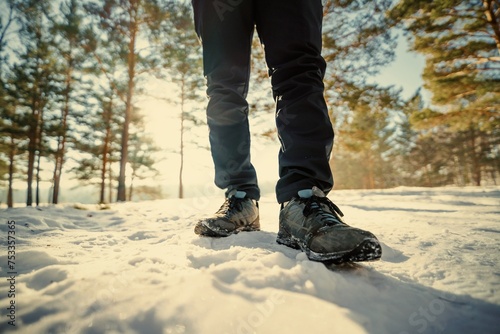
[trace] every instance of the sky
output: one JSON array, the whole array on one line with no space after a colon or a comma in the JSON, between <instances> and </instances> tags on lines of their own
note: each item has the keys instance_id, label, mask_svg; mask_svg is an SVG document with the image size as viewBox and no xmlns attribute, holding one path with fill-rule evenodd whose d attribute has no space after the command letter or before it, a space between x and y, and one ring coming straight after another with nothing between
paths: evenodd
<instances>
[{"instance_id":1,"label":"sky","mask_svg":"<svg viewBox=\"0 0 500 334\"><path fill-rule=\"evenodd\" d=\"M402 94L403 98L409 98L415 93L418 88L422 87L423 83L421 75L425 64L425 57L415 52L408 51L409 45L404 37L400 36L398 40L398 46L396 50L396 59L390 65L383 69L379 75L373 78L374 81L385 86L393 85L402 88L403 90ZM428 92L424 91L422 92L424 99L428 100L430 96Z\"/></svg>"},{"instance_id":2,"label":"sky","mask_svg":"<svg viewBox=\"0 0 500 334\"><path fill-rule=\"evenodd\" d=\"M157 164L161 174L154 180L155 184L171 185L173 191L167 195L171 197L175 196L178 183L179 164L180 160L178 152L180 140L180 130L179 108L156 98L147 98L137 102L147 120L146 130L155 140L160 149L159 155L163 160ZM402 88L402 97L409 98L423 84L421 74L424 64L424 56L408 51L408 45L404 37L400 37L396 54L396 59L377 76L372 79L383 86L393 85ZM206 191L213 186L213 165L209 150L197 148L193 145L188 145L185 152L184 182L186 185L188 194L198 191ZM252 161L257 170L259 182L270 191L278 177L277 155L280 145L275 141L258 139L254 137L252 148ZM149 95L159 97L167 97L172 90L168 83L160 80L153 80L147 88ZM196 129L190 130L190 135L197 130L198 145L208 147L208 130L206 126L202 126ZM275 123L273 113L265 116L271 124ZM258 126L250 121L251 128ZM429 94L423 93L425 98Z\"/></svg>"}]
</instances>

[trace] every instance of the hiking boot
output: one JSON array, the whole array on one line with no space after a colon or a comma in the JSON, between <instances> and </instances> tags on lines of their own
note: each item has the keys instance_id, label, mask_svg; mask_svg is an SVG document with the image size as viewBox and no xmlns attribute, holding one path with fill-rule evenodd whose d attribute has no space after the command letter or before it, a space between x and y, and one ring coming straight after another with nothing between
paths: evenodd
<instances>
[{"instance_id":1,"label":"hiking boot","mask_svg":"<svg viewBox=\"0 0 500 334\"><path fill-rule=\"evenodd\" d=\"M258 203L250 198L246 197L246 192L235 190L229 194L225 201L213 217L201 220L197 224L194 229L195 233L202 236L217 237L225 237L243 231L256 231L260 230Z\"/></svg>"},{"instance_id":2,"label":"hiking boot","mask_svg":"<svg viewBox=\"0 0 500 334\"><path fill-rule=\"evenodd\" d=\"M277 238L277 243L304 251L310 260L328 263L336 263L378 260L381 256L381 247L376 237L370 232L349 226L342 221L343 214L337 206L327 198L325 194L317 187L299 191L298 196L290 201L281 209L279 221L279 230Z\"/></svg>"}]
</instances>

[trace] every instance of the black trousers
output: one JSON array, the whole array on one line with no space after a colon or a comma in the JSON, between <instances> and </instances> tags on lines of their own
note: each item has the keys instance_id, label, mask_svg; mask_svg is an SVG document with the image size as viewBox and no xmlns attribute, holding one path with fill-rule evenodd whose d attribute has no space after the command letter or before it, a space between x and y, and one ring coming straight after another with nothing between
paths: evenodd
<instances>
[{"instance_id":1,"label":"black trousers","mask_svg":"<svg viewBox=\"0 0 500 334\"><path fill-rule=\"evenodd\" d=\"M250 158L250 136L248 120L248 104L246 100L249 85L251 43L255 26L264 48L276 106L276 124L281 146L279 154L279 180L276 186L277 201L281 203L289 200L296 195L298 190L317 187L328 193L334 184L329 164L334 135L323 94L324 90L323 80L326 64L321 55L322 0L192 0L196 32L203 43L204 71L207 81L207 94L209 98L207 113L211 150L215 168L215 184L228 192L234 189L246 191L249 197L258 200L260 195L256 173Z\"/></svg>"}]
</instances>

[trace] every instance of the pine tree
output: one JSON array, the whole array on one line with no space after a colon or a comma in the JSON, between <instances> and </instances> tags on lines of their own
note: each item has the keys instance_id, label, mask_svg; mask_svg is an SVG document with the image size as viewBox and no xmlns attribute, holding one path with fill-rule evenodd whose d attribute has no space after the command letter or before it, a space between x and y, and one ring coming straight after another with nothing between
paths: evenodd
<instances>
[{"instance_id":1,"label":"pine tree","mask_svg":"<svg viewBox=\"0 0 500 334\"><path fill-rule=\"evenodd\" d=\"M373 85L366 85L367 79L377 73L384 66L391 62L394 58L394 51L396 44L396 37L394 32L390 29L392 24L388 19L385 14L392 4L392 0L364 0L356 1L328 0L324 6L323 35L323 55L327 63L327 71L325 77L325 93L328 103L334 110L334 119L341 116L340 112L345 109L352 92L359 90L364 90L368 87L377 88Z\"/></svg>"},{"instance_id":2,"label":"pine tree","mask_svg":"<svg viewBox=\"0 0 500 334\"><path fill-rule=\"evenodd\" d=\"M0 163L0 180L4 181L5 175L7 180L7 206L12 208L14 203L13 190L13 183L16 176L17 172L21 170L18 158L23 157L26 151L26 138L27 128L22 123L22 118L16 112L16 102L2 84L0 87Z\"/></svg>"},{"instance_id":3,"label":"pine tree","mask_svg":"<svg viewBox=\"0 0 500 334\"><path fill-rule=\"evenodd\" d=\"M62 85L60 89L59 104L61 110L60 115L56 117L56 126L55 133L57 142L54 156L55 164L53 174L53 182L52 203L58 203L60 190L60 185L63 168L66 158L67 145L72 119L75 115L75 102L83 103L81 98L77 95L77 91L81 82L81 74L85 57L81 44L82 36L82 13L78 0L69 0L60 4L60 17L55 18L52 24L52 31L56 38L56 46L60 74Z\"/></svg>"},{"instance_id":4,"label":"pine tree","mask_svg":"<svg viewBox=\"0 0 500 334\"><path fill-rule=\"evenodd\" d=\"M126 92L121 97L125 103L125 110L123 126L121 133L121 147L120 170L119 174L117 200L126 201L126 186L125 179L128 156L129 128L134 106L134 99L138 78L141 73L149 71L156 65L155 58L151 53L152 48L139 48L139 41L152 41L157 35L158 26L167 19L168 14L164 10L162 1L150 0L103 0L98 3L90 3L86 8L89 13L95 16L100 28L100 32L98 36L102 36L107 44L107 51L116 50L121 57L125 81L127 85Z\"/></svg>"},{"instance_id":5,"label":"pine tree","mask_svg":"<svg viewBox=\"0 0 500 334\"><path fill-rule=\"evenodd\" d=\"M184 198L183 173L185 153L186 135L189 124L198 125L203 123L200 118L196 116L196 111L199 111L197 102L203 101L202 88L204 83L202 75L202 58L200 45L197 39L192 19L191 7L189 3L183 2L171 3L169 9L170 15L170 19L165 22L163 29L170 32L170 37L163 46L162 56L167 75L171 82L177 85L178 89L174 97L170 102L180 106L180 145L179 149L180 157L179 180L179 187L178 198Z\"/></svg>"},{"instance_id":6,"label":"pine tree","mask_svg":"<svg viewBox=\"0 0 500 334\"><path fill-rule=\"evenodd\" d=\"M498 141L498 130L500 126L500 10L498 1L489 0L417 1L401 0L389 14L397 21L402 20L407 30L411 33L410 38L413 42L413 50L426 55L426 65L423 75L425 86L432 94L432 102L435 107L419 114L414 117L420 124L438 128L457 140L456 146L462 146L469 151L460 153L464 158L465 168L472 177L474 184L479 185L486 165L500 158L495 145ZM486 156L493 157L485 160Z\"/></svg>"},{"instance_id":7,"label":"pine tree","mask_svg":"<svg viewBox=\"0 0 500 334\"><path fill-rule=\"evenodd\" d=\"M47 29L47 18L46 13L50 13L50 1L25 0L20 2L16 8L19 14L21 27L20 34L20 39L25 48L18 55L19 61L13 68L11 72L13 77L11 90L11 94L17 101L17 107L16 111L21 113L23 119L22 123L28 126L27 136L28 140L27 192L26 206L31 206L33 202L32 185L36 176L36 203L39 203L40 160L41 156L47 153L46 141L43 137L44 133L44 115L57 92L57 86L55 82L55 62L51 48L53 40Z\"/></svg>"},{"instance_id":8,"label":"pine tree","mask_svg":"<svg viewBox=\"0 0 500 334\"><path fill-rule=\"evenodd\" d=\"M399 109L392 121L396 124L395 132L388 158L391 162L398 180L395 184L400 185L405 185L409 186L418 185L416 178L416 170L420 168L411 157L412 152L415 148L418 139L421 132L416 129L411 122L411 118L413 114L422 111L425 107L424 101L421 92L419 88Z\"/></svg>"},{"instance_id":9,"label":"pine tree","mask_svg":"<svg viewBox=\"0 0 500 334\"><path fill-rule=\"evenodd\" d=\"M110 82L108 87L100 86L94 93L90 100L86 110L86 117L80 120L80 130L75 139L74 148L80 152L76 167L72 168L71 172L75 174L76 178L86 184L94 184L99 186L99 203L103 204L107 202L111 202L112 186L114 180L112 176L112 166L119 161L120 141L119 135L121 124L124 118L119 115L123 113L124 107L120 100L115 93L115 89ZM106 188L107 184L109 195L106 201Z\"/></svg>"},{"instance_id":10,"label":"pine tree","mask_svg":"<svg viewBox=\"0 0 500 334\"><path fill-rule=\"evenodd\" d=\"M394 185L389 175L392 175L393 164L387 158L391 148L390 140L394 130L389 122L393 110L399 108L397 96L399 92L390 88L384 89L368 87L364 90L351 91L348 107L351 112L350 116L343 120L338 131L338 152L336 151L333 158L333 162L335 173L340 180L341 187L358 188L382 188Z\"/></svg>"},{"instance_id":11,"label":"pine tree","mask_svg":"<svg viewBox=\"0 0 500 334\"><path fill-rule=\"evenodd\" d=\"M385 14L392 4L391 0L353 1L329 0L324 4L323 41L323 55L328 64L325 79L325 96L330 107L330 115L337 135L332 158L332 163L338 186L358 188L365 187L369 188L390 186L394 181L391 177L392 166L387 160L388 146L392 136L388 124L393 112L389 110L399 104L399 92L368 83L368 79L393 60L396 38L391 28L392 23Z\"/></svg>"},{"instance_id":12,"label":"pine tree","mask_svg":"<svg viewBox=\"0 0 500 334\"><path fill-rule=\"evenodd\" d=\"M13 24L16 19L15 3L10 0L0 4L0 8L2 15L0 15L0 135L0 181L7 179L7 203L8 207L13 207L13 184L15 169L15 159L18 154L22 153L20 142L20 138L24 137L25 131L18 127L15 111L15 102L11 97L8 90L7 73L10 69L9 57L7 53L9 38L9 34L12 30Z\"/></svg>"}]
</instances>

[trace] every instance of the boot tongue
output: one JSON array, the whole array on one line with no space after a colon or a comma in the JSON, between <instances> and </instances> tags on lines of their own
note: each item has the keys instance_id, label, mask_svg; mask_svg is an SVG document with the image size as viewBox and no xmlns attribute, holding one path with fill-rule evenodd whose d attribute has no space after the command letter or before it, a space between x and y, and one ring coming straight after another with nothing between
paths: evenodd
<instances>
[{"instance_id":1,"label":"boot tongue","mask_svg":"<svg viewBox=\"0 0 500 334\"><path fill-rule=\"evenodd\" d=\"M228 198L234 197L235 198L241 199L245 198L247 192L243 191L234 190L229 193Z\"/></svg>"},{"instance_id":2,"label":"boot tongue","mask_svg":"<svg viewBox=\"0 0 500 334\"><path fill-rule=\"evenodd\" d=\"M298 194L300 198L309 198L313 196L321 197L325 197L325 194L317 187L315 186L311 188L313 189L305 189L298 191Z\"/></svg>"}]
</instances>

